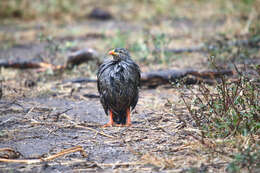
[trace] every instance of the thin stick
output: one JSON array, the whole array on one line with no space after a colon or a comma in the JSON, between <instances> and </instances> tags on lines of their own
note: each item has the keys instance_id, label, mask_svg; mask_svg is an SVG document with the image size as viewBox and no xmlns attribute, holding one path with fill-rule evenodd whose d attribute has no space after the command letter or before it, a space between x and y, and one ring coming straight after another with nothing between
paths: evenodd
<instances>
[{"instance_id":1,"label":"thin stick","mask_svg":"<svg viewBox=\"0 0 260 173\"><path fill-rule=\"evenodd\" d=\"M28 111L24 117L26 117L32 112L35 107L34 105L33 107L31 107L29 111Z\"/></svg>"},{"instance_id":2,"label":"thin stick","mask_svg":"<svg viewBox=\"0 0 260 173\"><path fill-rule=\"evenodd\" d=\"M16 152L11 148L0 148L0 152L6 151L11 152Z\"/></svg>"},{"instance_id":3,"label":"thin stick","mask_svg":"<svg viewBox=\"0 0 260 173\"><path fill-rule=\"evenodd\" d=\"M0 162L15 163L19 163L30 164L39 163L43 161L40 159L30 159L26 160L28 159L23 160L13 159L6 159L0 158Z\"/></svg>"},{"instance_id":4,"label":"thin stick","mask_svg":"<svg viewBox=\"0 0 260 173\"><path fill-rule=\"evenodd\" d=\"M88 130L90 130L104 136L111 138L116 138L113 136L109 135L102 132L100 132L96 130L89 127L82 126L80 125L74 124L75 129L76 128L80 128Z\"/></svg>"},{"instance_id":5,"label":"thin stick","mask_svg":"<svg viewBox=\"0 0 260 173\"><path fill-rule=\"evenodd\" d=\"M62 156L75 152L80 151L80 152L83 157L87 157L87 155L82 146L75 146L77 147L73 147L68 149L63 150L60 152L50 156L46 158L34 159L25 159L21 160L17 159L6 159L0 158L0 162L14 163L18 163L31 164L38 163L46 161L50 161Z\"/></svg>"},{"instance_id":6,"label":"thin stick","mask_svg":"<svg viewBox=\"0 0 260 173\"><path fill-rule=\"evenodd\" d=\"M63 150L60 152L56 154L50 156L46 158L41 158L42 161L50 161L62 156L67 154L75 152L80 151L81 155L85 157L87 157L87 155L82 146L75 146L77 147L73 147L68 149Z\"/></svg>"},{"instance_id":7,"label":"thin stick","mask_svg":"<svg viewBox=\"0 0 260 173\"><path fill-rule=\"evenodd\" d=\"M102 163L104 164L97 163L97 165L102 167L102 166L106 167L115 166L127 166L136 165L140 165L143 163L139 162L126 162L122 163Z\"/></svg>"}]
</instances>

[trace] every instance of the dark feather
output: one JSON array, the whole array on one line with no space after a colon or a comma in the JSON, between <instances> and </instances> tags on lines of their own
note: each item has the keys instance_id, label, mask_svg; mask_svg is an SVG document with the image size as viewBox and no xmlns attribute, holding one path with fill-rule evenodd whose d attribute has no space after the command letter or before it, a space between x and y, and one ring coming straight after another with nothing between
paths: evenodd
<instances>
[{"instance_id":1,"label":"dark feather","mask_svg":"<svg viewBox=\"0 0 260 173\"><path fill-rule=\"evenodd\" d=\"M126 112L127 108L134 109L138 101L138 97L140 82L140 71L139 67L130 57L129 53L127 52L126 56L122 57L118 60L106 60L99 68L97 76L98 80L97 84L100 95L100 100L107 116L111 109L113 113L113 119L116 123L121 124L126 124Z\"/></svg>"}]
</instances>

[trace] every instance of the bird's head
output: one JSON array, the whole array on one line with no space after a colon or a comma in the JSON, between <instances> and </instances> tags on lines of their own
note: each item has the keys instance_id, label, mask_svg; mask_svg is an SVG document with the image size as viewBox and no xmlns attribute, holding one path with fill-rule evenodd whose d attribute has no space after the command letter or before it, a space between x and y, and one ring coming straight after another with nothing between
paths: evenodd
<instances>
[{"instance_id":1,"label":"bird's head","mask_svg":"<svg viewBox=\"0 0 260 173\"><path fill-rule=\"evenodd\" d=\"M112 55L114 60L117 61L125 60L130 58L130 55L127 49L125 48L117 48L115 49L110 51L109 54Z\"/></svg>"}]
</instances>

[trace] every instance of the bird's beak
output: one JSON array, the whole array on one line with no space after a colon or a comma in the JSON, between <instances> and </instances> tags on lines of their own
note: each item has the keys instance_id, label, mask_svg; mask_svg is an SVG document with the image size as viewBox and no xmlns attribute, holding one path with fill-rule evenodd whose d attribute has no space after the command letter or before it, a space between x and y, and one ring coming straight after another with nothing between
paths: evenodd
<instances>
[{"instance_id":1,"label":"bird's beak","mask_svg":"<svg viewBox=\"0 0 260 173\"><path fill-rule=\"evenodd\" d=\"M109 55L113 55L116 56L119 55L115 52L114 51L114 50L110 51L109 50Z\"/></svg>"}]
</instances>

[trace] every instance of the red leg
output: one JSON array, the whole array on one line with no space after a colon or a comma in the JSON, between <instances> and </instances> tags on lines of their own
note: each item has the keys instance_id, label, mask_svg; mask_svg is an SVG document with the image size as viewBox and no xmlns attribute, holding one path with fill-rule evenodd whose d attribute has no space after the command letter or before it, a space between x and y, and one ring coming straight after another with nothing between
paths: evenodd
<instances>
[{"instance_id":1,"label":"red leg","mask_svg":"<svg viewBox=\"0 0 260 173\"><path fill-rule=\"evenodd\" d=\"M113 114L111 110L109 110L110 121L106 124L102 127L112 127L113 125Z\"/></svg>"},{"instance_id":2,"label":"red leg","mask_svg":"<svg viewBox=\"0 0 260 173\"><path fill-rule=\"evenodd\" d=\"M127 120L126 125L127 126L131 126L130 112L130 108L127 108L126 112L127 116L126 114L127 118L126 116L127 119L126 122Z\"/></svg>"}]
</instances>

